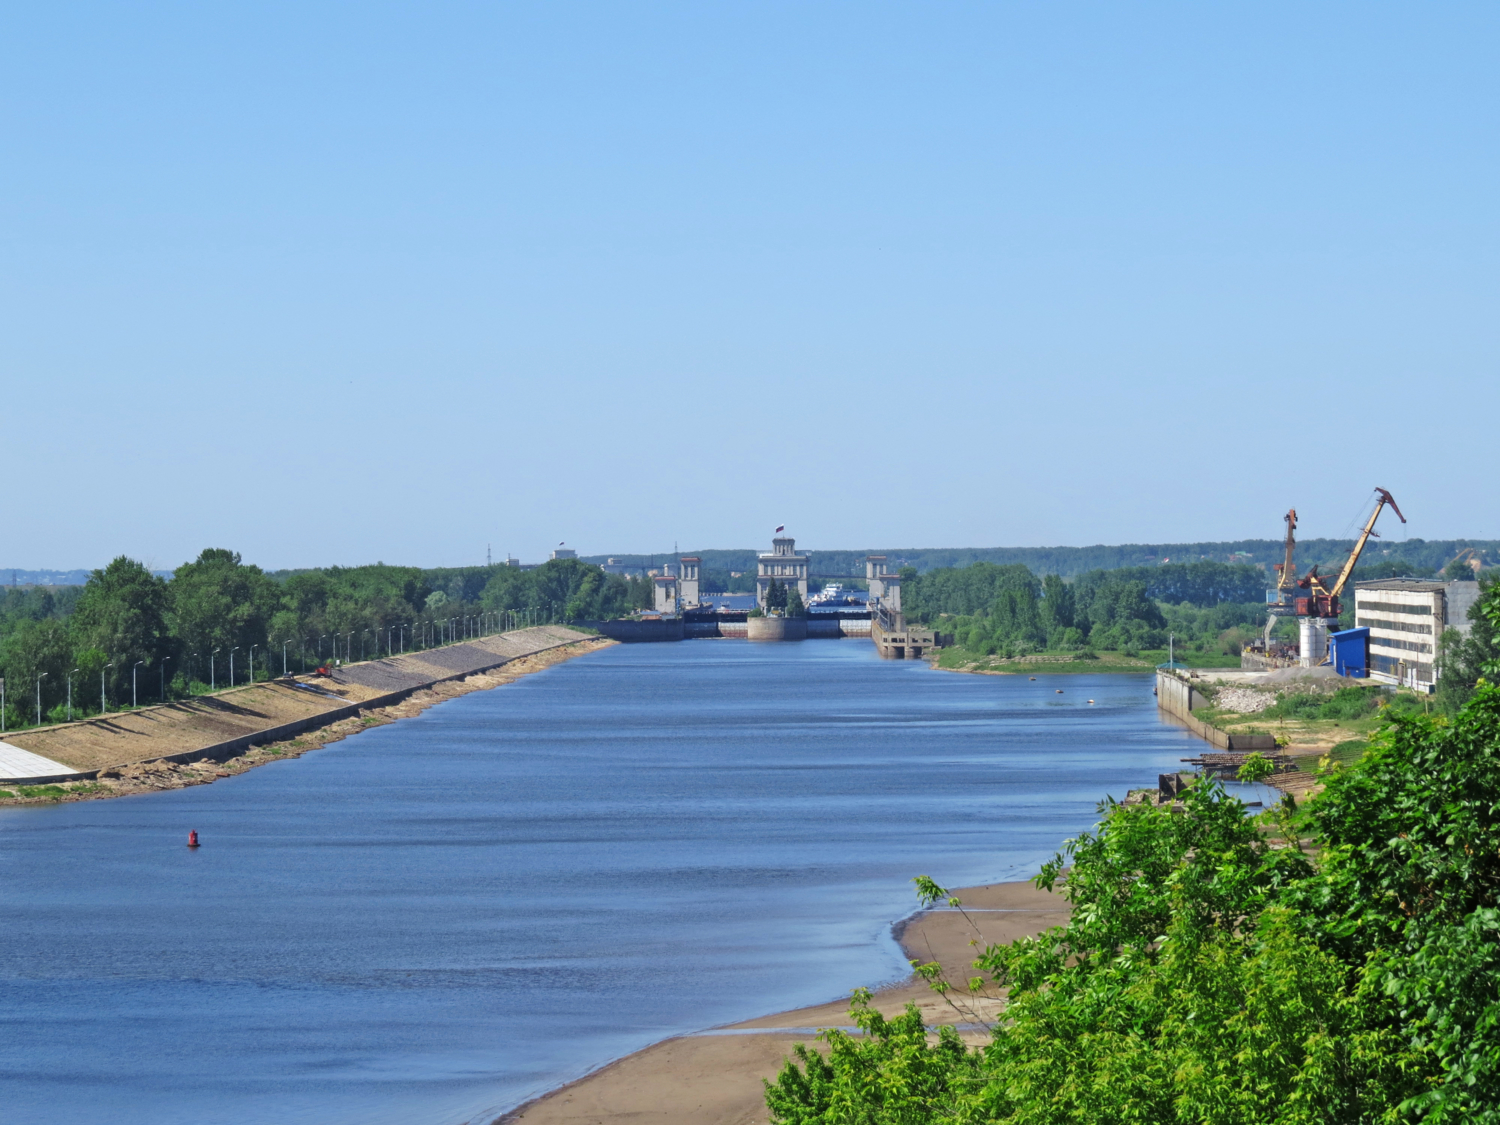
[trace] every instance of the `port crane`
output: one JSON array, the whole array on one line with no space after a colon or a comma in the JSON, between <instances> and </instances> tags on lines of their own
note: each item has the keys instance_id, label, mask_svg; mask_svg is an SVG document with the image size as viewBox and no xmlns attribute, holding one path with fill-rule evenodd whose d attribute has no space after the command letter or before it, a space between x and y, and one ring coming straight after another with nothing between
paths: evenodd
<instances>
[{"instance_id":1,"label":"port crane","mask_svg":"<svg viewBox=\"0 0 1500 1125\"><path fill-rule=\"evenodd\" d=\"M1269 651L1271 634L1280 616L1292 617L1295 613L1294 592L1299 585L1294 564L1295 532L1298 522L1296 509L1292 507L1283 518L1287 526L1285 544L1285 559L1283 563L1273 564L1278 576L1276 586L1278 601L1269 605L1263 640L1264 647Z\"/></svg>"},{"instance_id":2,"label":"port crane","mask_svg":"<svg viewBox=\"0 0 1500 1125\"><path fill-rule=\"evenodd\" d=\"M1308 590L1307 596L1296 598L1296 611L1298 616L1336 619L1341 613L1340 596L1357 563L1370 536L1380 537L1374 530L1375 524L1384 506L1389 505L1403 524L1407 522L1389 491L1376 487L1377 503L1349 557L1331 586L1317 573L1318 567L1314 566L1306 578L1298 583L1299 587Z\"/></svg>"}]
</instances>

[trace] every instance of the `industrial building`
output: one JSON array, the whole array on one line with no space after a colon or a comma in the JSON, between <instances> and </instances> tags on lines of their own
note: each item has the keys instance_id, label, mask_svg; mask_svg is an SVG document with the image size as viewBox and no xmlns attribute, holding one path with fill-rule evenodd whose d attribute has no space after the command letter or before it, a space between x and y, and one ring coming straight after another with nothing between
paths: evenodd
<instances>
[{"instance_id":1,"label":"industrial building","mask_svg":"<svg viewBox=\"0 0 1500 1125\"><path fill-rule=\"evenodd\" d=\"M1369 630L1368 668L1370 678L1429 692L1435 689L1439 639L1448 627L1465 636L1471 627L1467 614L1478 598L1478 581L1445 582L1408 579L1386 579L1355 583L1356 628Z\"/></svg>"}]
</instances>

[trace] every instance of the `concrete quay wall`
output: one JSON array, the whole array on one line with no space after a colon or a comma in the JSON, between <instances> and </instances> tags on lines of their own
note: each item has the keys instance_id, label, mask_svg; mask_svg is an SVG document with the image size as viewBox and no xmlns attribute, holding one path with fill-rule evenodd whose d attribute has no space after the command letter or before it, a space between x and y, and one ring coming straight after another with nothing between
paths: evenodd
<instances>
[{"instance_id":1,"label":"concrete quay wall","mask_svg":"<svg viewBox=\"0 0 1500 1125\"><path fill-rule=\"evenodd\" d=\"M1159 708L1187 727L1191 732L1220 749L1233 751L1276 750L1276 741L1274 735L1256 735L1226 732L1203 721L1193 714L1194 710L1208 706L1208 700L1187 680L1165 670L1158 670L1156 674L1156 693Z\"/></svg>"}]
</instances>

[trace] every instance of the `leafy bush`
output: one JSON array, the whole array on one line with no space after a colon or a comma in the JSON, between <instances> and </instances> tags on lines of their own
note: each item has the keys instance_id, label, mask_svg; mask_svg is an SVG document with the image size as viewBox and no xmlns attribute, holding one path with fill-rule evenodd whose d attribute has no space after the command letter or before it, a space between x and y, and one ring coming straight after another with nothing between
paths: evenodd
<instances>
[{"instance_id":1,"label":"leafy bush","mask_svg":"<svg viewBox=\"0 0 1500 1125\"><path fill-rule=\"evenodd\" d=\"M1350 721L1372 716L1389 698L1379 687L1340 687L1331 694L1309 693L1289 693L1261 713L1266 718L1278 719L1331 720Z\"/></svg>"}]
</instances>

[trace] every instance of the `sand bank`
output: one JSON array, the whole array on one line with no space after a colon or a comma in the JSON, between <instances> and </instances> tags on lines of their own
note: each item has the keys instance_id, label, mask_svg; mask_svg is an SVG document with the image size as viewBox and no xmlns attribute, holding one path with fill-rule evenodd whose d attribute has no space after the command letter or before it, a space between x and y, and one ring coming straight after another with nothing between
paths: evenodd
<instances>
[{"instance_id":1,"label":"sand bank","mask_svg":"<svg viewBox=\"0 0 1500 1125\"><path fill-rule=\"evenodd\" d=\"M750 1125L769 1121L761 1080L774 1078L795 1042L813 1043L815 1028L849 1025L847 998L832 1002L754 1019L709 1032L667 1040L626 1057L497 1119L496 1125L586 1125L592 1123L670 1122L674 1125ZM976 951L970 943L1005 943L1066 922L1070 909L1066 900L1025 883L999 883L956 891L968 915L946 908L921 913L901 927L896 935L910 960L941 962L954 982L965 980ZM954 1010L921 979L914 977L876 993L872 1005L886 1015L899 1014L908 1002L917 1004L928 1024L969 1025L972 1017ZM970 1043L981 1043L988 1035L981 1029L962 1032Z\"/></svg>"}]
</instances>

